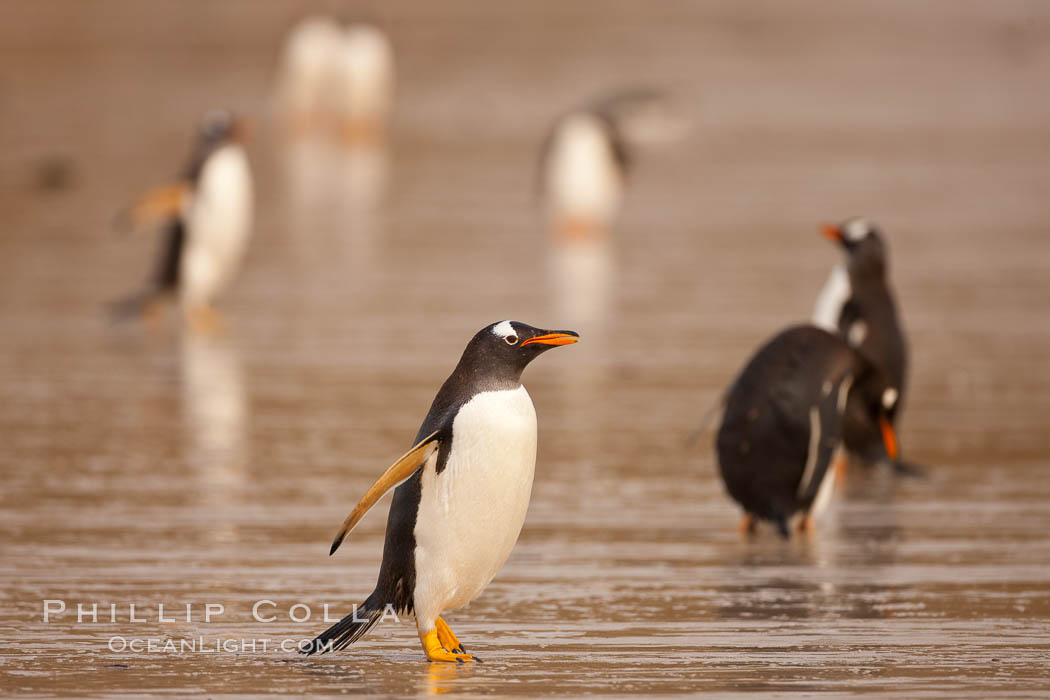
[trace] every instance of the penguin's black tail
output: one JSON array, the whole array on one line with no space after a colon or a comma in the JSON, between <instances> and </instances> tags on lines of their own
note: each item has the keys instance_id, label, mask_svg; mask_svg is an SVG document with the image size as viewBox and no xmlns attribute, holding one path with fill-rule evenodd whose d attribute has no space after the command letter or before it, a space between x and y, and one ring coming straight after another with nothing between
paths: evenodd
<instances>
[{"instance_id":1,"label":"penguin's black tail","mask_svg":"<svg viewBox=\"0 0 1050 700\"><path fill-rule=\"evenodd\" d=\"M342 649L358 640L380 621L383 615L385 606L377 601L377 597L374 592L360 605L355 607L353 611L319 635L307 645L300 649L300 653L310 655Z\"/></svg>"},{"instance_id":2,"label":"penguin's black tail","mask_svg":"<svg viewBox=\"0 0 1050 700\"><path fill-rule=\"evenodd\" d=\"M779 535L784 539L790 539L791 534L788 519L781 515L773 521Z\"/></svg>"}]
</instances>

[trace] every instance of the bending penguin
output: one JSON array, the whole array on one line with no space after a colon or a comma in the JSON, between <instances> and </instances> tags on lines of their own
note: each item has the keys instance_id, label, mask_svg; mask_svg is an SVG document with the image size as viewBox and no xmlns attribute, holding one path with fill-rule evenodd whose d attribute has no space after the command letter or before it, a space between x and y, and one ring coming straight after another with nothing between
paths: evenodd
<instances>
[{"instance_id":1,"label":"bending penguin","mask_svg":"<svg viewBox=\"0 0 1050 700\"><path fill-rule=\"evenodd\" d=\"M834 268L816 303L813 316L814 324L842 337L871 361L884 370L899 393L897 414L903 402L907 379L908 350L895 299L888 280L888 255L884 237L873 223L863 218L851 218L838 225L825 225L823 232L825 236L839 244L845 252L845 261ZM879 430L867 418L862 407L851 406L843 429L846 447L851 454L866 463L873 464L883 460L879 448ZM895 462L894 467L902 471L914 471L916 467Z\"/></svg>"},{"instance_id":2,"label":"bending penguin","mask_svg":"<svg viewBox=\"0 0 1050 700\"><path fill-rule=\"evenodd\" d=\"M881 431L881 449L888 459L897 459L898 447L892 423L899 392L885 373L837 336L813 326L797 326L777 334L752 357L727 392L725 409L715 442L720 473L730 496L744 508L743 530L753 532L758 519L772 522L784 538L789 536L789 522L797 513L802 515L797 528L805 531L831 495L834 471L828 468L841 442L843 421L848 402L855 402Z\"/></svg>"},{"instance_id":3,"label":"bending penguin","mask_svg":"<svg viewBox=\"0 0 1050 700\"><path fill-rule=\"evenodd\" d=\"M380 477L346 518L329 551L333 554L361 518L387 491L397 485L388 516L383 558L376 587L358 608L318 636L303 654L342 649L359 639L378 622L387 609L415 615L417 629L426 657L432 661L466 661L472 659L440 615L470 602L487 586L510 554L521 530L530 498L535 464L537 432L534 406L520 379L524 368L541 353L553 347L575 343L579 337L574 331L546 331L515 321L501 321L479 331L468 344L461 359L436 396L410 450Z\"/></svg>"},{"instance_id":4,"label":"bending penguin","mask_svg":"<svg viewBox=\"0 0 1050 700\"><path fill-rule=\"evenodd\" d=\"M219 317L212 305L215 298L233 281L250 237L253 207L253 185L247 157L243 145L245 125L226 110L217 110L206 115L200 127L187 162L176 181L151 191L118 218L118 226L137 228L162 226L164 240L155 269L142 290L114 304L113 309L118 318L141 314L166 297L177 296L187 321L194 330L209 332L218 327Z\"/></svg>"}]
</instances>

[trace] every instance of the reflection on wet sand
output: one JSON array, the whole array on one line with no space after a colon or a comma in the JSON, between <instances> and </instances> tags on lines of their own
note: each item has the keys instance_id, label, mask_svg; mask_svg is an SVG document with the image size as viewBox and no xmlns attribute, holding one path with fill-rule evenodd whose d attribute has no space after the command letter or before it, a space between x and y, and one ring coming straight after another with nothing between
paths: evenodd
<instances>
[{"instance_id":1,"label":"reflection on wet sand","mask_svg":"<svg viewBox=\"0 0 1050 700\"><path fill-rule=\"evenodd\" d=\"M576 328L582 333L604 327L614 308L614 297L616 269L610 242L604 238L597 239L557 241L552 244L550 255L550 267L552 296L555 301L553 310L554 318L563 319L564 326Z\"/></svg>"},{"instance_id":2,"label":"reflection on wet sand","mask_svg":"<svg viewBox=\"0 0 1050 700\"><path fill-rule=\"evenodd\" d=\"M1045 226L1046 130L1047 6L890 1L844 11L818 3L612 5L540 2L506 8L490 2L432 10L388 4L405 82L396 125L398 192L383 197L330 135L284 163L257 140L251 155L259 190L256 236L237 283L223 301L230 338L148 339L104 322L98 307L124 289L124 273L150 257L153 239L130 237L113 246L105 225L132 183L156 176L154 153L178 153L191 105L260 102L288 10L282 3L254 3L249 13L209 6L209 22L184 22L183 3L21 3L14 22L0 21L0 51L19 78L0 82L14 109L0 109L3 171L15 173L42 153L68 154L79 176L59 196L0 186L0 463L0 688L32 695L339 693L533 696L826 693L942 697L1039 696L1049 690L1050 526L1048 347ZM111 635L303 640L321 623L253 622L249 611L259 599L343 610L371 591L383 546L383 503L331 559L326 554L334 529L389 456L400 454L468 332L504 316L578 330L583 338L562 361L530 368L527 380L542 427L533 497L519 544L485 593L448 620L484 665L435 667L422 660L411 623L382 625L348 652L306 660L278 648L191 654L112 652ZM755 343L808 309L826 274L827 251L807 233L823 216L874 213L894 230L894 277L913 344L915 369L901 442L935 472L925 482L851 469L828 524L787 544L767 530L743 541L707 450L684 451L685 437ZM575 311L539 283L557 267L527 196L539 139L557 110L612 82L656 80L655 73L682 93L682 105L703 128L658 159L641 159L607 249L588 249L577 267L600 281L568 295L601 300ZM42 622L42 599L144 605L223 602L226 616L169 633L158 624ZM137 134L131 159L123 136Z\"/></svg>"},{"instance_id":3,"label":"reflection on wet sand","mask_svg":"<svg viewBox=\"0 0 1050 700\"><path fill-rule=\"evenodd\" d=\"M226 334L208 335L185 333L181 344L182 402L186 433L185 454L188 468L195 477L198 499L202 508L217 515L230 508L240 496L247 477L248 448L246 444L248 412L247 400L238 352L233 339ZM206 530L211 540L232 541L235 535L228 519L217 517L218 526Z\"/></svg>"},{"instance_id":4,"label":"reflection on wet sand","mask_svg":"<svg viewBox=\"0 0 1050 700\"><path fill-rule=\"evenodd\" d=\"M284 144L283 155L286 185L289 198L289 221L308 229L316 217L334 217L342 217L356 213L369 213L382 203L386 193L389 174L389 153L381 146L367 145L351 148L342 148L314 139L300 139Z\"/></svg>"}]
</instances>

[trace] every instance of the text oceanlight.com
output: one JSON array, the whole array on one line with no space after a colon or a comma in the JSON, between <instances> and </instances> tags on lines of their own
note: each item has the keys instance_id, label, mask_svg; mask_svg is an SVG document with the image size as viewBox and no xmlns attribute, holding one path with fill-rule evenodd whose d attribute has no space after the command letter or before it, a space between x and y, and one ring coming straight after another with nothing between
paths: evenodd
<instances>
[{"instance_id":1,"label":"text oceanlight.com","mask_svg":"<svg viewBox=\"0 0 1050 700\"><path fill-rule=\"evenodd\" d=\"M187 639L128 638L118 635L110 638L108 642L109 651L120 653L262 653L277 652L292 653L308 648L314 648L312 639L277 639L254 638L235 639L231 638L209 639L202 637ZM333 649L334 639L325 646L318 646L316 651L329 651Z\"/></svg>"},{"instance_id":2,"label":"text oceanlight.com","mask_svg":"<svg viewBox=\"0 0 1050 700\"><path fill-rule=\"evenodd\" d=\"M71 625L99 625L208 623L270 623L279 622L332 624L344 616L334 612L347 613L356 621L365 622L368 618L357 618L357 606L323 604L312 607L305 603L280 604L268 599L256 600L249 611L229 612L223 603L141 603L76 602L59 599L42 600L42 620L44 624ZM312 636L307 638L237 638L229 636L159 637L139 637L121 634L110 637L107 644L109 651L116 653L257 653L293 653L307 649L318 651L331 650L335 640L316 647ZM392 606L386 606L381 620L400 621Z\"/></svg>"}]
</instances>

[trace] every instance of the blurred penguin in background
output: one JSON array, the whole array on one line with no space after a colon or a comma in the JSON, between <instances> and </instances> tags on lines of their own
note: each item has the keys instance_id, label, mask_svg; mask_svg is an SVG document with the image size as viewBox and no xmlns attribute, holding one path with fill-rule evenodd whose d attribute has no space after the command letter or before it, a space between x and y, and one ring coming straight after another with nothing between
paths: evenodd
<instances>
[{"instance_id":1,"label":"blurred penguin in background","mask_svg":"<svg viewBox=\"0 0 1050 700\"><path fill-rule=\"evenodd\" d=\"M148 315L167 297L177 298L191 330L210 334L219 329L220 317L212 304L235 278L250 237L253 213L253 183L244 145L245 125L227 110L216 110L205 116L196 135L188 161L174 182L152 190L118 218L118 227L136 229L159 227L164 238L156 265L144 288L112 306L117 318Z\"/></svg>"},{"instance_id":2,"label":"blurred penguin in background","mask_svg":"<svg viewBox=\"0 0 1050 700\"><path fill-rule=\"evenodd\" d=\"M366 210L382 199L385 192L388 172L387 139L394 95L395 73L393 48L386 34L376 27L363 23L343 27L329 17L315 16L305 19L293 28L286 42L278 82L277 105L287 142L286 162L293 201L302 212L338 213L347 207L355 211Z\"/></svg>"},{"instance_id":3,"label":"blurred penguin in background","mask_svg":"<svg viewBox=\"0 0 1050 700\"><path fill-rule=\"evenodd\" d=\"M899 392L894 420L899 416L907 384L908 348L888 274L888 252L885 238L873 222L856 216L837 225L826 225L822 233L841 247L845 257L843 262L835 266L817 301L813 315L813 324L840 336L886 373ZM843 429L846 446L851 455L868 464L880 462L883 453L879 448L879 432L871 422L864 419L864 412L854 405L848 413ZM896 467L905 471L915 470L915 466L896 463Z\"/></svg>"},{"instance_id":4,"label":"blurred penguin in background","mask_svg":"<svg viewBox=\"0 0 1050 700\"><path fill-rule=\"evenodd\" d=\"M608 242L608 234L621 208L634 152L638 146L677 140L685 131L683 121L671 112L667 98L655 91L644 89L613 94L560 117L550 130L542 147L539 168L540 187L547 225L552 243L552 275L558 317L583 326L599 322L607 316L614 273L613 255Z\"/></svg>"},{"instance_id":5,"label":"blurred penguin in background","mask_svg":"<svg viewBox=\"0 0 1050 700\"><path fill-rule=\"evenodd\" d=\"M835 470L830 468L844 439L843 430L851 403L879 433L878 449L886 460L898 460L898 445L892 422L899 393L889 376L841 338L815 326L796 326L783 331L764 344L749 360L726 393L725 409L715 444L719 470L729 495L745 509L742 530L752 533L758 520L771 521L784 538L789 536L792 517L802 515L795 528L804 532L827 503L833 488Z\"/></svg>"},{"instance_id":6,"label":"blurred penguin in background","mask_svg":"<svg viewBox=\"0 0 1050 700\"><path fill-rule=\"evenodd\" d=\"M395 75L392 44L379 28L365 24L353 24L344 28L329 17L313 16L303 20L290 32L284 48L278 82L278 104L285 130L292 137L331 137L348 147L382 147L386 142L387 123L392 107Z\"/></svg>"},{"instance_id":7,"label":"blurred penguin in background","mask_svg":"<svg viewBox=\"0 0 1050 700\"><path fill-rule=\"evenodd\" d=\"M321 133L327 129L329 121L329 91L335 58L342 42L342 30L333 19L322 16L310 16L300 21L288 35L283 50L278 81L278 104L283 127L287 135L293 139Z\"/></svg>"},{"instance_id":8,"label":"blurred penguin in background","mask_svg":"<svg viewBox=\"0 0 1050 700\"><path fill-rule=\"evenodd\" d=\"M387 127L393 102L394 80L394 63L392 46L386 35L375 26L356 24L347 27L342 34L342 40L334 58L334 86L332 90L333 107L338 120L339 139L345 147L385 147Z\"/></svg>"}]
</instances>

